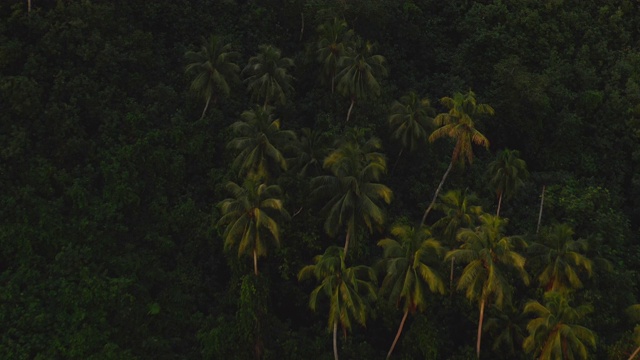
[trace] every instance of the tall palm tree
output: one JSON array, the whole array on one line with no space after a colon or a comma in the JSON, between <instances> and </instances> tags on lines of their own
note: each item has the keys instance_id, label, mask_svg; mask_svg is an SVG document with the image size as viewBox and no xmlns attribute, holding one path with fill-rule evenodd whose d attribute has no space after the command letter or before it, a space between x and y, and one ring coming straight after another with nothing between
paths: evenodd
<instances>
[{"instance_id":1,"label":"tall palm tree","mask_svg":"<svg viewBox=\"0 0 640 360\"><path fill-rule=\"evenodd\" d=\"M378 245L384 249L384 258L382 262L386 270L386 275L380 288L381 293L389 293L390 299L398 304L402 303L404 314L393 342L386 358L390 358L400 336L409 313L425 310L427 305L425 297L427 290L444 294L444 287L443 282L435 267L438 266L444 254L444 249L437 240L432 237L430 231L425 227L416 229L407 225L396 225L391 230L391 234L396 238L386 238L379 241Z\"/></svg>"},{"instance_id":2,"label":"tall palm tree","mask_svg":"<svg viewBox=\"0 0 640 360\"><path fill-rule=\"evenodd\" d=\"M259 53L255 56L250 58L248 64L242 71L242 75L245 76L245 82L254 100L264 99L263 107L265 108L274 101L283 105L286 101L286 96L292 89L293 76L288 73L288 69L294 66L293 60L289 58L281 56L281 51L277 48L271 45L259 45Z\"/></svg>"},{"instance_id":3,"label":"tall palm tree","mask_svg":"<svg viewBox=\"0 0 640 360\"><path fill-rule=\"evenodd\" d=\"M519 159L520 153L516 150L505 149L497 153L495 160L489 164L487 172L490 178L490 185L496 192L498 199L498 203L496 215L499 217L503 196L508 199L512 197L518 189L524 186L524 182L529 176L525 160Z\"/></svg>"},{"instance_id":4,"label":"tall palm tree","mask_svg":"<svg viewBox=\"0 0 640 360\"><path fill-rule=\"evenodd\" d=\"M521 312L513 306L509 305L501 309L493 306L483 326L483 331L493 336L493 344L492 349L495 355L499 355L503 358L508 359L517 359L517 354L521 352L522 346L525 336L524 329L525 331L526 320Z\"/></svg>"},{"instance_id":5,"label":"tall palm tree","mask_svg":"<svg viewBox=\"0 0 640 360\"><path fill-rule=\"evenodd\" d=\"M475 128L475 123L472 117L485 114L490 115L494 115L494 110L489 104L478 104L474 92L470 91L466 94L456 93L453 98L447 97L441 98L440 102L450 110L446 113L442 113L437 115L434 120L435 125L439 127L429 135L429 141L433 142L438 139L445 137L455 140L455 145L449 166L445 172L441 181L437 188L432 201L423 216L421 224L424 224L429 213L433 207L445 181L455 163L460 163L464 165L465 162L472 163L474 155L473 152L473 144L481 145L488 149L489 144L489 140Z\"/></svg>"},{"instance_id":6,"label":"tall palm tree","mask_svg":"<svg viewBox=\"0 0 640 360\"><path fill-rule=\"evenodd\" d=\"M629 356L628 360L633 360L640 352L640 304L636 304L627 308L627 313L632 320L638 323L635 327L633 337L634 341L637 346L633 353Z\"/></svg>"},{"instance_id":7,"label":"tall palm tree","mask_svg":"<svg viewBox=\"0 0 640 360\"><path fill-rule=\"evenodd\" d=\"M529 247L529 253L531 257L531 262L535 265L543 267L538 277L539 284L547 291L563 291L581 288L583 285L579 275L579 271L584 271L588 276L592 276L593 268L592 261L585 256L588 246L588 242L584 239L573 240L574 231L568 224L557 224L549 229L545 229L541 235L539 241L532 243Z\"/></svg>"},{"instance_id":8,"label":"tall palm tree","mask_svg":"<svg viewBox=\"0 0 640 360\"><path fill-rule=\"evenodd\" d=\"M587 347L595 348L596 342L594 333L587 328L579 325L586 315L593 311L592 307L588 305L573 307L569 304L569 300L564 293L549 292L544 295L544 305L536 301L530 301L525 305L524 312L536 316L527 324L528 335L523 344L524 350L540 360L573 359L588 359Z\"/></svg>"},{"instance_id":9,"label":"tall palm tree","mask_svg":"<svg viewBox=\"0 0 640 360\"><path fill-rule=\"evenodd\" d=\"M334 92L336 74L342 65L346 52L351 48L354 37L354 31L348 28L347 21L335 18L331 22L327 22L319 26L317 29L319 36L318 42L316 44L316 51L317 59L323 66L324 79L330 79L332 95Z\"/></svg>"},{"instance_id":10,"label":"tall palm tree","mask_svg":"<svg viewBox=\"0 0 640 360\"><path fill-rule=\"evenodd\" d=\"M344 253L348 251L350 241L354 236L358 227L362 224L372 233L374 226L381 227L385 220L385 214L380 202L390 204L392 197L392 191L385 185L377 182L386 170L386 161L384 155L377 151L382 147L378 138L372 138L362 144L352 141L345 142L327 156L324 161L323 166L331 174L318 176L312 179L311 183L312 189L311 197L315 199L322 198L328 198L322 210L326 217L323 229L332 237L344 229L346 230Z\"/></svg>"},{"instance_id":11,"label":"tall palm tree","mask_svg":"<svg viewBox=\"0 0 640 360\"><path fill-rule=\"evenodd\" d=\"M319 175L322 169L322 163L329 151L328 147L326 145L328 141L327 137L317 129L303 128L300 132L298 151L298 156L296 159L297 169L300 175L305 176L315 176Z\"/></svg>"},{"instance_id":12,"label":"tall palm tree","mask_svg":"<svg viewBox=\"0 0 640 360\"><path fill-rule=\"evenodd\" d=\"M268 185L247 180L242 186L230 181L226 186L227 191L231 193L232 197L222 200L218 205L222 214L217 225L226 226L223 236L225 251L237 246L238 250L238 256L249 255L253 256L254 274L258 276L258 258L267 255L267 239L271 240L278 247L280 243L280 226L277 219L288 219L289 215L283 206L281 190L277 185Z\"/></svg>"},{"instance_id":13,"label":"tall palm tree","mask_svg":"<svg viewBox=\"0 0 640 360\"><path fill-rule=\"evenodd\" d=\"M363 265L351 267L347 267L345 263L345 254L342 248L335 246L331 246L321 255L316 256L313 260L314 264L306 266L299 272L298 279L303 280L314 276L321 283L311 293L309 303L310 308L314 311L318 308L320 295L326 296L330 301L329 310L328 328L333 331L333 344L334 358L338 360L337 341L337 331L339 324L345 333L350 330L353 321L365 325L367 315L368 303L376 298L375 282L376 278L372 269Z\"/></svg>"},{"instance_id":14,"label":"tall palm tree","mask_svg":"<svg viewBox=\"0 0 640 360\"><path fill-rule=\"evenodd\" d=\"M236 136L226 146L239 152L232 164L232 168L239 170L239 176L246 174L252 177L261 178L266 178L278 171L287 169L287 162L283 154L285 147L294 143L296 139L295 132L288 130L280 130L280 119L274 119L271 107L263 108L256 105L253 109L244 111L241 115L241 119L230 126Z\"/></svg>"},{"instance_id":15,"label":"tall palm tree","mask_svg":"<svg viewBox=\"0 0 640 360\"><path fill-rule=\"evenodd\" d=\"M453 257L467 263L458 282L457 289L465 291L466 297L470 300L478 300L480 313L477 334L476 352L479 358L480 353L482 329L484 316L484 310L487 303L492 301L498 309L510 301L512 287L508 282L507 268L514 269L526 285L530 281L524 268L525 258L516 251L516 246L526 246L523 240L516 236L508 237L503 234L507 221L501 218L484 213L480 218L480 225L474 229L461 229L458 234L458 239L463 242L460 248L448 252L445 259L449 260Z\"/></svg>"},{"instance_id":16,"label":"tall palm tree","mask_svg":"<svg viewBox=\"0 0 640 360\"><path fill-rule=\"evenodd\" d=\"M391 131L391 137L396 140L400 141L402 148L398 156L398 160L405 148L411 152L415 150L420 143L426 142L431 124L433 120L434 111L431 106L430 101L426 98L420 98L418 94L412 91L405 95L398 101L394 101L391 106L390 113L388 120Z\"/></svg>"},{"instance_id":17,"label":"tall palm tree","mask_svg":"<svg viewBox=\"0 0 640 360\"><path fill-rule=\"evenodd\" d=\"M240 56L238 52L233 51L231 44L225 44L222 38L217 36L211 35L208 40L203 38L203 44L199 52L189 51L184 55L190 62L186 67L185 73L190 74L194 74L195 77L191 84L191 90L195 92L207 102L200 118L204 117L211 101L215 103L219 96L228 96L230 93L230 82L239 81L238 75L240 68L236 63Z\"/></svg>"},{"instance_id":18,"label":"tall palm tree","mask_svg":"<svg viewBox=\"0 0 640 360\"><path fill-rule=\"evenodd\" d=\"M378 79L387 75L387 71L384 65L386 59L381 55L374 54L375 45L369 42L363 43L357 40L356 45L357 50L347 52L345 55L342 68L336 76L338 81L337 88L342 95L350 98L351 102L347 115L346 121L348 122L354 105L358 100L380 95L380 85Z\"/></svg>"}]
</instances>

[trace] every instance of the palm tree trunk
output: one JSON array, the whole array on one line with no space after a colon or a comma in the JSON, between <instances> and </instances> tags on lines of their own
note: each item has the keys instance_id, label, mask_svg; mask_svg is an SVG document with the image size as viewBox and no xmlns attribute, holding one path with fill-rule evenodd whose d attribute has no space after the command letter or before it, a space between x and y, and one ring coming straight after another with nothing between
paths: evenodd
<instances>
[{"instance_id":1,"label":"palm tree trunk","mask_svg":"<svg viewBox=\"0 0 640 360\"><path fill-rule=\"evenodd\" d=\"M206 104L201 116L200 120L203 119L209 106L212 96L210 96L207 100Z\"/></svg>"},{"instance_id":2,"label":"palm tree trunk","mask_svg":"<svg viewBox=\"0 0 640 360\"><path fill-rule=\"evenodd\" d=\"M301 11L301 27L299 41L302 41L304 29L304 12Z\"/></svg>"},{"instance_id":3,"label":"palm tree trunk","mask_svg":"<svg viewBox=\"0 0 640 360\"><path fill-rule=\"evenodd\" d=\"M432 209L436 201L440 191L441 191L444 183L452 168L454 163L454 159L452 158L451 162L444 175L435 193L432 201L429 206L426 210L422 218L420 225L424 225L425 222L428 215Z\"/></svg>"},{"instance_id":4,"label":"palm tree trunk","mask_svg":"<svg viewBox=\"0 0 640 360\"><path fill-rule=\"evenodd\" d=\"M391 172L391 174L392 176L403 152L404 148L401 148L401 149L398 155Z\"/></svg>"},{"instance_id":5,"label":"palm tree trunk","mask_svg":"<svg viewBox=\"0 0 640 360\"><path fill-rule=\"evenodd\" d=\"M633 360L640 352L640 346L638 346L628 359L629 360Z\"/></svg>"},{"instance_id":6,"label":"palm tree trunk","mask_svg":"<svg viewBox=\"0 0 640 360\"><path fill-rule=\"evenodd\" d=\"M483 299L480 304L480 314L478 327L477 334L477 357L479 360L480 354L481 340L482 330L483 320L484 314L485 300Z\"/></svg>"},{"instance_id":7,"label":"palm tree trunk","mask_svg":"<svg viewBox=\"0 0 640 360\"><path fill-rule=\"evenodd\" d=\"M398 341L403 329L403 327L408 316L409 310L408 308L406 309L394 340L388 353L386 359L389 359Z\"/></svg>"},{"instance_id":8,"label":"palm tree trunk","mask_svg":"<svg viewBox=\"0 0 640 360\"><path fill-rule=\"evenodd\" d=\"M350 232L348 228L345 240L345 245L343 250L345 258L346 258L348 248L350 240Z\"/></svg>"},{"instance_id":9,"label":"palm tree trunk","mask_svg":"<svg viewBox=\"0 0 640 360\"><path fill-rule=\"evenodd\" d=\"M536 234L538 234L541 222L543 209L544 197L545 189L545 185L543 185L541 199L539 212L538 221L537 225Z\"/></svg>"},{"instance_id":10,"label":"palm tree trunk","mask_svg":"<svg viewBox=\"0 0 640 360\"><path fill-rule=\"evenodd\" d=\"M255 276L258 276L257 256L257 253L255 249L253 251L254 272Z\"/></svg>"},{"instance_id":11,"label":"palm tree trunk","mask_svg":"<svg viewBox=\"0 0 640 360\"><path fill-rule=\"evenodd\" d=\"M499 216L501 208L502 196L502 194L503 196L502 191L499 196L498 203L497 211L496 216L500 217Z\"/></svg>"},{"instance_id":12,"label":"palm tree trunk","mask_svg":"<svg viewBox=\"0 0 640 360\"><path fill-rule=\"evenodd\" d=\"M28 10L28 15L30 15L31 7L31 0L27 0Z\"/></svg>"},{"instance_id":13,"label":"palm tree trunk","mask_svg":"<svg viewBox=\"0 0 640 360\"><path fill-rule=\"evenodd\" d=\"M352 111L353 107L355 103L355 97L352 97L351 105L350 105L347 116L346 121L348 122L350 118L350 115Z\"/></svg>"},{"instance_id":14,"label":"palm tree trunk","mask_svg":"<svg viewBox=\"0 0 640 360\"><path fill-rule=\"evenodd\" d=\"M452 256L451 261L450 278L450 293L452 297L453 291L453 281L454 263L455 257Z\"/></svg>"},{"instance_id":15,"label":"palm tree trunk","mask_svg":"<svg viewBox=\"0 0 640 360\"><path fill-rule=\"evenodd\" d=\"M337 340L337 330L338 322L336 321L334 322L333 335L333 346L334 356L335 360L338 360Z\"/></svg>"}]
</instances>

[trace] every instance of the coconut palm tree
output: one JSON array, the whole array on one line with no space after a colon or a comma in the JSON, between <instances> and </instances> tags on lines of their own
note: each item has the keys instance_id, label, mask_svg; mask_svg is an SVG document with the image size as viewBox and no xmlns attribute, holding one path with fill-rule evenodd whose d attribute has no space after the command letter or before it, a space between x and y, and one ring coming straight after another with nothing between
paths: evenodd
<instances>
[{"instance_id":1,"label":"coconut palm tree","mask_svg":"<svg viewBox=\"0 0 640 360\"><path fill-rule=\"evenodd\" d=\"M433 118L435 114L430 102L427 98L420 98L418 94L412 91L405 95L398 101L394 101L391 106L390 113L388 120L391 131L391 137L401 143L402 147L397 159L399 159L404 149L408 149L411 152L415 150L419 144L426 142Z\"/></svg>"},{"instance_id":2,"label":"coconut palm tree","mask_svg":"<svg viewBox=\"0 0 640 360\"><path fill-rule=\"evenodd\" d=\"M345 254L342 248L335 246L331 246L321 255L316 256L313 260L314 264L306 266L299 272L298 279L303 280L314 276L320 283L311 293L309 303L310 308L314 311L318 308L319 299L323 295L329 299L329 309L328 328L333 331L333 344L334 358L338 360L337 341L337 334L338 326L341 326L345 333L351 329L353 321L365 326L367 315L368 303L376 299L376 290L374 285L376 281L375 275L372 269L363 265L347 267L345 263Z\"/></svg>"},{"instance_id":3,"label":"coconut palm tree","mask_svg":"<svg viewBox=\"0 0 640 360\"><path fill-rule=\"evenodd\" d=\"M328 141L327 137L320 131L316 129L302 128L300 132L298 151L298 155L296 159L296 168L299 174L303 176L315 176L319 175L322 169L322 164L329 151L328 147L326 145Z\"/></svg>"},{"instance_id":4,"label":"coconut palm tree","mask_svg":"<svg viewBox=\"0 0 640 360\"><path fill-rule=\"evenodd\" d=\"M593 271L593 265L591 260L587 258L585 254L588 248L588 242L584 239L573 240L574 231L568 224L557 224L552 227L543 231L538 242L532 243L529 247L529 253L531 258L531 262L541 268L538 278L539 284L547 291L564 291L581 288L583 284L580 278L579 272L583 271L586 275L590 277Z\"/></svg>"},{"instance_id":5,"label":"coconut palm tree","mask_svg":"<svg viewBox=\"0 0 640 360\"><path fill-rule=\"evenodd\" d=\"M588 359L588 347L595 348L596 340L594 333L587 328L578 324L594 309L588 305L583 305L576 307L571 306L565 293L549 292L544 295L544 305L536 301L530 301L525 305L524 312L528 314L533 314L534 318L528 322L527 328L529 335L524 339L523 348L528 353L532 353L535 358L541 360L572 359Z\"/></svg>"},{"instance_id":6,"label":"coconut palm tree","mask_svg":"<svg viewBox=\"0 0 640 360\"><path fill-rule=\"evenodd\" d=\"M520 153L516 150L505 149L497 153L495 160L489 164L487 172L490 178L489 182L491 186L495 191L498 198L498 203L496 215L499 217L503 196L508 199L512 197L518 189L524 186L524 182L529 176L525 160L519 159Z\"/></svg>"},{"instance_id":7,"label":"coconut palm tree","mask_svg":"<svg viewBox=\"0 0 640 360\"><path fill-rule=\"evenodd\" d=\"M191 90L203 98L206 102L201 118L204 117L211 101L215 103L219 96L228 96L230 93L230 82L239 81L238 73L240 69L236 62L239 58L240 54L232 50L232 45L223 43L223 38L211 35L208 40L203 38L203 44L199 52L189 51L184 55L190 62L186 67L186 73L195 75L195 77L191 84Z\"/></svg>"},{"instance_id":8,"label":"coconut palm tree","mask_svg":"<svg viewBox=\"0 0 640 360\"><path fill-rule=\"evenodd\" d=\"M285 104L287 94L294 89L291 84L293 81L293 76L288 73L288 69L294 66L293 60L289 58L281 56L281 51L277 48L271 45L260 45L259 52L256 56L250 58L248 65L242 70L242 74L245 78L245 82L253 100L257 100L264 99L263 107L265 108L274 101L280 104Z\"/></svg>"},{"instance_id":9,"label":"coconut palm tree","mask_svg":"<svg viewBox=\"0 0 640 360\"><path fill-rule=\"evenodd\" d=\"M227 144L228 148L239 151L232 164L232 168L237 170L240 176L246 175L258 178L267 178L278 171L287 169L287 162L283 154L285 147L292 144L297 140L294 131L280 129L280 119L274 119L271 107L263 108L256 105L253 109L244 111L241 115L241 119L229 126L236 136Z\"/></svg>"},{"instance_id":10,"label":"coconut palm tree","mask_svg":"<svg viewBox=\"0 0 640 360\"><path fill-rule=\"evenodd\" d=\"M445 259L449 260L453 257L467 264L457 284L457 290L464 290L467 298L472 301L477 299L479 306L479 322L477 332L476 352L479 358L480 352L482 330L485 306L491 301L499 310L506 304L510 302L512 287L509 283L507 271L509 268L516 271L517 275L527 284L529 283L528 275L524 268L525 258L516 251L516 247L526 245L521 238L514 236L508 237L503 234L507 221L501 218L484 213L480 218L480 225L474 229L461 229L458 233L458 239L463 242L460 248L448 252Z\"/></svg>"},{"instance_id":11,"label":"coconut palm tree","mask_svg":"<svg viewBox=\"0 0 640 360\"><path fill-rule=\"evenodd\" d=\"M375 44L366 41L363 45L361 41L356 41L355 51L348 51L345 55L341 70L336 76L338 81L337 90L344 96L350 98L351 102L347 115L346 121L348 122L354 105L357 100L379 96L380 90L379 78L383 77L387 75L387 71L384 65L386 60L383 56L374 54Z\"/></svg>"},{"instance_id":12,"label":"coconut palm tree","mask_svg":"<svg viewBox=\"0 0 640 360\"><path fill-rule=\"evenodd\" d=\"M385 185L377 182L386 170L386 161L384 155L377 151L382 147L378 138L371 138L362 144L354 141L345 142L327 156L322 165L331 174L318 176L312 179L311 183L312 191L310 196L314 199L328 199L321 211L326 215L324 229L330 236L334 236L341 231L346 230L344 253L348 251L350 241L354 236L358 227L364 225L371 233L375 227L380 227L384 224L385 216L381 203L390 204L392 197L392 191Z\"/></svg>"},{"instance_id":13,"label":"coconut palm tree","mask_svg":"<svg viewBox=\"0 0 640 360\"><path fill-rule=\"evenodd\" d=\"M456 93L453 98L447 97L441 98L440 102L450 110L446 113L438 114L434 119L434 124L439 127L430 134L428 141L433 142L438 139L445 137L451 138L455 141L455 145L449 166L445 172L442 179L437 188L431 203L424 213L421 224L424 224L429 213L433 207L445 181L454 165L457 163L465 164L465 162L472 163L474 155L473 150L473 144L481 145L488 149L489 143L487 138L475 128L475 123L472 117L483 115L494 115L494 109L487 104L478 104L474 92L470 91L466 94Z\"/></svg>"},{"instance_id":14,"label":"coconut palm tree","mask_svg":"<svg viewBox=\"0 0 640 360\"><path fill-rule=\"evenodd\" d=\"M218 205L222 215L218 222L219 226L226 226L223 236L225 251L237 247L238 256L249 255L253 257L254 275L258 276L258 258L267 255L267 241L271 240L277 247L280 243L280 225L277 220L285 220L290 217L283 206L281 189L276 185L268 185L251 181L247 181L241 186L233 182L227 183L226 188L233 197L222 200Z\"/></svg>"},{"instance_id":15,"label":"coconut palm tree","mask_svg":"<svg viewBox=\"0 0 640 360\"><path fill-rule=\"evenodd\" d=\"M635 327L633 335L633 340L637 346L633 353L629 356L628 360L633 360L640 352L640 304L635 304L626 309L627 313L632 320L638 323Z\"/></svg>"},{"instance_id":16,"label":"coconut palm tree","mask_svg":"<svg viewBox=\"0 0 640 360\"><path fill-rule=\"evenodd\" d=\"M525 336L524 332L526 325L526 320L523 315L518 309L511 305L507 305L502 309L492 306L483 327L483 332L488 333L493 339L492 349L494 354L498 355L505 359L514 359L518 358L517 354L521 352L522 346Z\"/></svg>"},{"instance_id":17,"label":"coconut palm tree","mask_svg":"<svg viewBox=\"0 0 640 360\"><path fill-rule=\"evenodd\" d=\"M317 29L319 36L318 42L316 44L316 53L318 62L323 65L323 79L330 79L332 95L334 92L336 75L342 65L346 52L351 48L353 39L355 38L353 30L349 29L346 21L341 19L334 18L331 22L327 22L319 26Z\"/></svg>"},{"instance_id":18,"label":"coconut palm tree","mask_svg":"<svg viewBox=\"0 0 640 360\"><path fill-rule=\"evenodd\" d=\"M472 228L477 221L479 216L483 213L481 206L477 205L479 200L475 194L467 189L463 190L456 189L448 191L439 197L440 201L435 204L435 208L443 212L445 216L438 220L432 225L432 229L438 233L441 239L447 241L448 245L453 247L455 242L458 230L464 228Z\"/></svg>"},{"instance_id":19,"label":"coconut palm tree","mask_svg":"<svg viewBox=\"0 0 640 360\"><path fill-rule=\"evenodd\" d=\"M398 304L402 303L404 314L393 342L386 358L390 357L402 332L404 325L409 313L426 310L427 302L425 297L427 290L444 294L444 284L436 269L444 254L444 249L437 240L432 237L430 231L425 227L416 229L407 225L396 225L390 230L394 238L386 238L379 241L378 245L384 249L382 263L387 271L381 286L380 293L389 294L392 301Z\"/></svg>"}]
</instances>

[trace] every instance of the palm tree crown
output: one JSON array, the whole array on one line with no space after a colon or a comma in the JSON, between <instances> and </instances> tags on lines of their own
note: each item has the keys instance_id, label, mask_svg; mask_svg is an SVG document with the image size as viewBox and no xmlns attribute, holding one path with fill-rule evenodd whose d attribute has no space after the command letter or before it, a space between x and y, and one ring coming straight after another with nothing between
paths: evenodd
<instances>
[{"instance_id":1,"label":"palm tree crown","mask_svg":"<svg viewBox=\"0 0 640 360\"><path fill-rule=\"evenodd\" d=\"M211 100L215 102L218 96L228 96L230 93L230 82L239 80L238 74L240 70L239 66L235 62L240 56L239 52L232 51L232 46L223 42L222 38L213 35L208 39L203 39L203 44L199 52L189 51L184 56L191 62L186 67L186 73L193 73L195 77L191 84L191 90L199 94L206 102L202 115L203 118Z\"/></svg>"},{"instance_id":2,"label":"palm tree crown","mask_svg":"<svg viewBox=\"0 0 640 360\"><path fill-rule=\"evenodd\" d=\"M293 89L291 85L293 78L288 72L288 69L294 66L293 60L285 57L281 57L281 51L272 45L260 45L259 52L256 56L250 58L248 65L242 70L242 74L246 77L245 82L254 100L264 99L264 105L265 109L271 102L277 102L284 105L286 101L286 95Z\"/></svg>"},{"instance_id":3,"label":"palm tree crown","mask_svg":"<svg viewBox=\"0 0 640 360\"><path fill-rule=\"evenodd\" d=\"M382 147L378 138L372 138L362 144L352 141L345 142L326 157L322 166L332 174L330 175L323 175L313 178L311 184L313 190L311 194L312 198L329 198L321 211L326 214L324 229L331 237L346 227L345 254L348 249L350 239L354 237L357 228L362 222L371 233L374 227L383 225L385 218L384 210L380 207L380 202L390 203L392 196L392 191L386 186L377 182L386 170L386 161L384 155L377 151Z\"/></svg>"},{"instance_id":4,"label":"palm tree crown","mask_svg":"<svg viewBox=\"0 0 640 360\"><path fill-rule=\"evenodd\" d=\"M330 303L329 310L328 328L333 330L334 352L335 359L338 359L336 339L337 327L341 326L345 332L351 329L353 320L362 325L366 323L368 303L376 298L375 284L376 278L372 269L366 266L347 267L345 263L345 254L342 248L335 246L331 246L321 255L316 256L313 260L314 264L306 266L298 273L299 281L312 277L321 282L310 294L309 305L314 312L317 308L321 294L327 297Z\"/></svg>"},{"instance_id":5,"label":"palm tree crown","mask_svg":"<svg viewBox=\"0 0 640 360\"><path fill-rule=\"evenodd\" d=\"M495 191L498 197L498 207L496 215L499 215L503 196L507 199L511 198L518 189L524 186L524 182L529 176L525 161L519 158L519 152L515 150L504 149L498 153L495 160L489 164L487 172L490 177L490 185Z\"/></svg>"},{"instance_id":6,"label":"palm tree crown","mask_svg":"<svg viewBox=\"0 0 640 360\"><path fill-rule=\"evenodd\" d=\"M278 171L287 169L287 162L283 154L285 147L295 142L296 138L295 133L289 130L281 130L279 118L274 120L271 107L263 108L257 106L250 110L244 111L241 115L241 119L230 126L236 137L229 142L226 146L239 152L232 164L232 168L238 170L240 176L245 174L259 178L267 178Z\"/></svg>"},{"instance_id":7,"label":"palm tree crown","mask_svg":"<svg viewBox=\"0 0 640 360\"><path fill-rule=\"evenodd\" d=\"M342 64L346 53L350 50L352 40L354 37L354 32L348 28L347 21L335 18L331 22L327 22L319 26L317 30L319 37L316 47L317 60L323 65L324 79L330 79L332 93L334 92L336 75Z\"/></svg>"},{"instance_id":8,"label":"palm tree crown","mask_svg":"<svg viewBox=\"0 0 640 360\"><path fill-rule=\"evenodd\" d=\"M527 325L528 335L523 344L524 350L529 353L533 353L534 357L541 360L570 359L588 359L587 347L595 348L596 342L595 336L592 331L578 324L587 315L593 311L592 307L588 305L573 307L569 304L569 300L564 293L549 292L544 295L544 305L536 301L530 301L525 305L524 312L535 316Z\"/></svg>"},{"instance_id":9,"label":"palm tree crown","mask_svg":"<svg viewBox=\"0 0 640 360\"><path fill-rule=\"evenodd\" d=\"M401 142L402 146L410 151L414 151L420 143L426 142L428 135L428 131L433 120L434 111L431 106L430 101L426 98L420 98L418 94L414 92L410 92L398 101L394 101L390 110L391 114L388 119L389 125L392 132L390 137Z\"/></svg>"},{"instance_id":10,"label":"palm tree crown","mask_svg":"<svg viewBox=\"0 0 640 360\"><path fill-rule=\"evenodd\" d=\"M237 246L238 250L238 256L245 255L252 255L254 262L254 273L258 275L257 258L267 255L267 247L266 240L270 238L277 247L280 243L280 228L275 216L279 216L284 219L288 219L288 214L283 205L280 188L276 185L269 185L247 181L242 186L230 181L225 188L234 196L221 201L218 205L222 214L217 224L226 226L223 236L225 251Z\"/></svg>"}]
</instances>

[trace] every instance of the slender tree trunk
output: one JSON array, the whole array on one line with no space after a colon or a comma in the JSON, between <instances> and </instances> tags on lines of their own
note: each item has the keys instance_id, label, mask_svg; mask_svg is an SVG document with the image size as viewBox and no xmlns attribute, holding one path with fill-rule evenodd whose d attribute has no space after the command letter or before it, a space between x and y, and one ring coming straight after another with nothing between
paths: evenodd
<instances>
[{"instance_id":1,"label":"slender tree trunk","mask_svg":"<svg viewBox=\"0 0 640 360\"><path fill-rule=\"evenodd\" d=\"M540 227L542 217L544 200L545 189L545 185L543 185L541 199L539 212L538 221L537 225L536 234L538 234Z\"/></svg>"},{"instance_id":2,"label":"slender tree trunk","mask_svg":"<svg viewBox=\"0 0 640 360\"><path fill-rule=\"evenodd\" d=\"M299 41L302 41L304 29L304 12L301 11L301 27Z\"/></svg>"},{"instance_id":3,"label":"slender tree trunk","mask_svg":"<svg viewBox=\"0 0 640 360\"><path fill-rule=\"evenodd\" d=\"M477 358L479 359L480 355L481 341L482 330L483 320L484 314L485 300L483 299L480 304L480 314L478 327L477 334Z\"/></svg>"},{"instance_id":4,"label":"slender tree trunk","mask_svg":"<svg viewBox=\"0 0 640 360\"><path fill-rule=\"evenodd\" d=\"M640 346L638 346L628 359L629 360L633 360L640 352Z\"/></svg>"},{"instance_id":5,"label":"slender tree trunk","mask_svg":"<svg viewBox=\"0 0 640 360\"><path fill-rule=\"evenodd\" d=\"M355 97L352 97L351 105L350 105L347 116L346 120L347 122L349 121L352 110L355 103Z\"/></svg>"},{"instance_id":6,"label":"slender tree trunk","mask_svg":"<svg viewBox=\"0 0 640 360\"><path fill-rule=\"evenodd\" d=\"M333 335L333 346L334 356L335 360L336 360L340 359L338 358L337 339L337 332L338 322L336 321L334 322Z\"/></svg>"},{"instance_id":7,"label":"slender tree trunk","mask_svg":"<svg viewBox=\"0 0 640 360\"><path fill-rule=\"evenodd\" d=\"M453 168L454 160L453 157L439 185L429 206L426 210L422 218L420 225L424 225L425 222L428 215L432 209L438 197L439 193L442 189L444 183L452 168Z\"/></svg>"},{"instance_id":8,"label":"slender tree trunk","mask_svg":"<svg viewBox=\"0 0 640 360\"><path fill-rule=\"evenodd\" d=\"M28 10L28 15L30 15L31 7L31 0L27 0Z\"/></svg>"},{"instance_id":9,"label":"slender tree trunk","mask_svg":"<svg viewBox=\"0 0 640 360\"><path fill-rule=\"evenodd\" d=\"M501 208L501 205L503 196L502 191L499 196L497 210L496 216L500 217L499 216Z\"/></svg>"},{"instance_id":10,"label":"slender tree trunk","mask_svg":"<svg viewBox=\"0 0 640 360\"><path fill-rule=\"evenodd\" d=\"M345 243L344 250L343 250L345 258L346 258L347 253L349 245L350 239L350 232L348 228L345 240Z\"/></svg>"},{"instance_id":11,"label":"slender tree trunk","mask_svg":"<svg viewBox=\"0 0 640 360\"><path fill-rule=\"evenodd\" d=\"M450 296L452 296L453 292L453 283L454 267L454 263L455 257L452 256L451 261L450 278Z\"/></svg>"},{"instance_id":12,"label":"slender tree trunk","mask_svg":"<svg viewBox=\"0 0 640 360\"><path fill-rule=\"evenodd\" d=\"M203 119L209 106L212 96L210 96L207 100L206 104L202 113L200 120Z\"/></svg>"},{"instance_id":13,"label":"slender tree trunk","mask_svg":"<svg viewBox=\"0 0 640 360\"><path fill-rule=\"evenodd\" d=\"M401 156L403 152L404 148L401 148L401 149L398 155L391 172L391 174L392 176L396 168Z\"/></svg>"},{"instance_id":14,"label":"slender tree trunk","mask_svg":"<svg viewBox=\"0 0 640 360\"><path fill-rule=\"evenodd\" d=\"M331 91L332 95L334 94L334 90L335 86L334 87L335 81L335 71L332 72L331 85Z\"/></svg>"},{"instance_id":15,"label":"slender tree trunk","mask_svg":"<svg viewBox=\"0 0 640 360\"><path fill-rule=\"evenodd\" d=\"M253 250L253 254L254 272L255 276L258 276L257 256L257 253L255 249Z\"/></svg>"},{"instance_id":16,"label":"slender tree trunk","mask_svg":"<svg viewBox=\"0 0 640 360\"><path fill-rule=\"evenodd\" d=\"M401 334L406 320L408 316L409 310L407 307L404 314L396 335L394 340L388 353L386 359L390 358L393 351Z\"/></svg>"}]
</instances>

